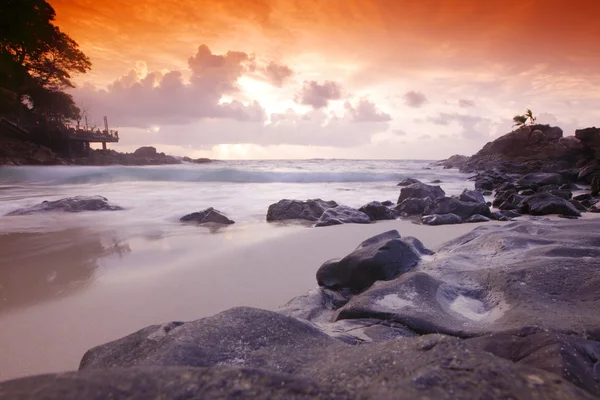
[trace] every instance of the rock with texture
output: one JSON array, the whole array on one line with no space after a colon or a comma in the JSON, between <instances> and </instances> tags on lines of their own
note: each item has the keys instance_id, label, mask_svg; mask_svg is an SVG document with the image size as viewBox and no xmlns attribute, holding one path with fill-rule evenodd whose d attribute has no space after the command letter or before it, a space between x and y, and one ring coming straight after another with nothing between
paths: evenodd
<instances>
[{"instance_id":1,"label":"rock with texture","mask_svg":"<svg viewBox=\"0 0 600 400\"><path fill-rule=\"evenodd\" d=\"M441 214L425 215L421 217L421 222L426 225L431 225L433 226L438 225L459 224L463 222L463 220L460 216L450 213L445 214Z\"/></svg>"},{"instance_id":2,"label":"rock with texture","mask_svg":"<svg viewBox=\"0 0 600 400\"><path fill-rule=\"evenodd\" d=\"M404 200L399 204L395 208L396 212L400 215L404 214L409 216L412 215L418 215L423 213L427 207L428 207L434 202L428 197L423 198L409 198Z\"/></svg>"},{"instance_id":3,"label":"rock with texture","mask_svg":"<svg viewBox=\"0 0 600 400\"><path fill-rule=\"evenodd\" d=\"M373 201L361 207L359 210L369 216L372 221L381 220L392 220L396 219L396 213L391 209L384 205L380 202L376 201Z\"/></svg>"},{"instance_id":4,"label":"rock with texture","mask_svg":"<svg viewBox=\"0 0 600 400\"><path fill-rule=\"evenodd\" d=\"M109 203L107 199L101 196L76 196L53 201L46 201L34 206L13 211L7 214L9 216L13 216L35 214L45 212L67 212L74 213L86 211L112 211L123 210L122 207Z\"/></svg>"},{"instance_id":5,"label":"rock with texture","mask_svg":"<svg viewBox=\"0 0 600 400\"><path fill-rule=\"evenodd\" d=\"M485 199L482 193L478 191L474 190L473 191L465 189L461 194L459 197L459 200L465 202L481 203L485 203Z\"/></svg>"},{"instance_id":6,"label":"rock with texture","mask_svg":"<svg viewBox=\"0 0 600 400\"><path fill-rule=\"evenodd\" d=\"M359 292L371 286L374 282L394 279L401 274L411 270L419 263L420 253L413 245L402 240L398 231L388 231L364 241L351 253L340 260L331 260L323 264L316 273L317 283L321 286L336 290L348 289L353 292Z\"/></svg>"},{"instance_id":7,"label":"rock with texture","mask_svg":"<svg viewBox=\"0 0 600 400\"><path fill-rule=\"evenodd\" d=\"M462 219L468 219L471 215L480 214L486 216L490 216L490 209L485 203L461 201L455 198L447 197L437 198L424 212L424 215L432 215L436 214L440 215L445 214L453 214L457 215Z\"/></svg>"},{"instance_id":8,"label":"rock with texture","mask_svg":"<svg viewBox=\"0 0 600 400\"><path fill-rule=\"evenodd\" d=\"M516 185L520 187L536 185L538 186L551 185L561 185L564 181L562 175L555 173L531 173L524 176L517 180Z\"/></svg>"},{"instance_id":9,"label":"rock with texture","mask_svg":"<svg viewBox=\"0 0 600 400\"><path fill-rule=\"evenodd\" d=\"M180 218L180 222L193 222L199 224L220 224L225 225L234 224L235 222L227 217L220 211L211 207L204 210L186 215Z\"/></svg>"},{"instance_id":10,"label":"rock with texture","mask_svg":"<svg viewBox=\"0 0 600 400\"><path fill-rule=\"evenodd\" d=\"M326 210L339 206L335 201L324 201L320 199L313 199L304 201L283 199L276 203L269 206L266 218L269 222L275 221L292 220L298 220L317 221Z\"/></svg>"},{"instance_id":11,"label":"rock with texture","mask_svg":"<svg viewBox=\"0 0 600 400\"><path fill-rule=\"evenodd\" d=\"M397 184L397 186L399 186L403 187L408 186L412 184L419 183L423 183L417 179L411 178L405 178L404 180Z\"/></svg>"},{"instance_id":12,"label":"rock with texture","mask_svg":"<svg viewBox=\"0 0 600 400\"><path fill-rule=\"evenodd\" d=\"M352 223L363 224L371 223L371 218L363 212L347 206L339 206L327 209L321 216L315 225L317 227L322 227Z\"/></svg>"},{"instance_id":13,"label":"rock with texture","mask_svg":"<svg viewBox=\"0 0 600 400\"><path fill-rule=\"evenodd\" d=\"M400 195L397 202L399 204L405 200L411 198L415 198L419 199L428 198L432 201L440 197L445 196L445 192L438 186L429 185L421 183L415 183L401 189Z\"/></svg>"},{"instance_id":14,"label":"rock with texture","mask_svg":"<svg viewBox=\"0 0 600 400\"><path fill-rule=\"evenodd\" d=\"M539 193L525 198L519 206L518 211L522 214L538 215L559 214L569 216L579 216L581 215L577 208L567 200L556 196L550 193Z\"/></svg>"}]
</instances>

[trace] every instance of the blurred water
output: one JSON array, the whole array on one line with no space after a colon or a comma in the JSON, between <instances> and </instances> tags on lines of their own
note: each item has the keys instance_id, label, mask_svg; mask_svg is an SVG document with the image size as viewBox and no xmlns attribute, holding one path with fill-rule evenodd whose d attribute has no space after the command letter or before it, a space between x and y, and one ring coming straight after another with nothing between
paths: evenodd
<instances>
[{"instance_id":1,"label":"blurred water","mask_svg":"<svg viewBox=\"0 0 600 400\"><path fill-rule=\"evenodd\" d=\"M397 200L400 189L395 185L404 178L411 177L427 183L437 180L448 195L460 193L464 188L473 188L473 183L467 180L468 175L431 166L431 161L394 160L314 160L249 161L220 161L207 164L191 164L139 167L112 166L106 167L54 166L32 167L0 167L0 216L20 207L30 206L45 200L52 200L75 195L102 195L127 210L116 213L87 213L77 215L78 224L121 226L144 225L163 226L176 223L182 215L208 207L216 207L240 224L257 224L263 222L269 205L281 199L302 199L319 198L357 207L373 200ZM0 232L50 230L73 221L73 215L56 214L22 217L0 217Z\"/></svg>"}]
</instances>

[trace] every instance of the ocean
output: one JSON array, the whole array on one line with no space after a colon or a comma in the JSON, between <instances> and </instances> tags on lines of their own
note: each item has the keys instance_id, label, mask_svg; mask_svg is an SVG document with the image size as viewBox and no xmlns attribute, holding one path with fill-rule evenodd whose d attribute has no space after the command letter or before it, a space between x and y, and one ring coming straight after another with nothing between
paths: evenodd
<instances>
[{"instance_id":1,"label":"ocean","mask_svg":"<svg viewBox=\"0 0 600 400\"><path fill-rule=\"evenodd\" d=\"M469 175L431 165L433 161L409 160L313 160L251 161L217 161L207 164L188 164L161 166L108 166L104 167L50 166L0 167L0 215L44 201L79 195L101 195L127 210L111 216L104 213L88 213L75 219L87 224L106 225L177 227L179 217L212 206L223 212L239 225L254 225L264 223L268 206L282 199L304 199L320 198L357 208L370 201L396 200L401 189L395 185L405 178L412 177L427 183L437 180L448 195L459 194L465 188L473 189L473 182L467 180ZM7 218L0 216L0 231L44 231L56 229L58 225L70 223L74 218L38 215L34 217Z\"/></svg>"}]
</instances>

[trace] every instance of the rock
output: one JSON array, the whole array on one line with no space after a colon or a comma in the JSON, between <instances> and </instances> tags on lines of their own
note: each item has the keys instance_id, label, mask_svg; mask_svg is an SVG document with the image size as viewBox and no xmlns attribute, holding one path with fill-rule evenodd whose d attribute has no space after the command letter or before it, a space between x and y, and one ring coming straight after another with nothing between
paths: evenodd
<instances>
[{"instance_id":1,"label":"rock","mask_svg":"<svg viewBox=\"0 0 600 400\"><path fill-rule=\"evenodd\" d=\"M417 183L422 183L422 182L416 179L412 178L407 178L405 179L396 185L398 186L402 186L403 187L411 185Z\"/></svg>"},{"instance_id":2,"label":"rock","mask_svg":"<svg viewBox=\"0 0 600 400\"><path fill-rule=\"evenodd\" d=\"M572 198L572 194L570 191L566 190L550 190L546 193L548 193L566 200L570 200Z\"/></svg>"},{"instance_id":3,"label":"rock","mask_svg":"<svg viewBox=\"0 0 600 400\"><path fill-rule=\"evenodd\" d=\"M485 199L482 193L478 191L472 191L465 189L459 197L459 200L464 202L485 203Z\"/></svg>"},{"instance_id":4,"label":"rock","mask_svg":"<svg viewBox=\"0 0 600 400\"><path fill-rule=\"evenodd\" d=\"M444 169L459 168L463 167L468 161L469 157L462 155L454 155L445 160L440 161L436 164L443 165Z\"/></svg>"},{"instance_id":5,"label":"rock","mask_svg":"<svg viewBox=\"0 0 600 400\"><path fill-rule=\"evenodd\" d=\"M434 202L428 197L423 198L408 198L404 200L394 208L399 215L405 214L408 215L415 215L422 214L426 208L430 206Z\"/></svg>"},{"instance_id":6,"label":"rock","mask_svg":"<svg viewBox=\"0 0 600 400\"><path fill-rule=\"evenodd\" d=\"M381 203L377 201L373 201L359 208L359 210L369 216L372 221L381 220L392 220L396 219L396 213L391 209L387 207Z\"/></svg>"},{"instance_id":7,"label":"rock","mask_svg":"<svg viewBox=\"0 0 600 400\"><path fill-rule=\"evenodd\" d=\"M101 196L77 196L53 201L46 201L34 206L13 211L7 214L7 216L13 216L34 214L42 212L51 212L55 211L77 213L75 212L92 211L112 211L123 210L122 207L109 203L107 199Z\"/></svg>"},{"instance_id":8,"label":"rock","mask_svg":"<svg viewBox=\"0 0 600 400\"><path fill-rule=\"evenodd\" d=\"M498 191L495 198L493 202L493 206L495 207L499 207L502 203L506 202L510 197L518 193L516 189L507 189L509 190L502 191Z\"/></svg>"},{"instance_id":9,"label":"rock","mask_svg":"<svg viewBox=\"0 0 600 400\"><path fill-rule=\"evenodd\" d=\"M490 170L479 173L475 176L470 179L475 179L475 190L493 190L499 187L507 186L505 185L511 182L512 178L505 174L494 170Z\"/></svg>"},{"instance_id":10,"label":"rock","mask_svg":"<svg viewBox=\"0 0 600 400\"><path fill-rule=\"evenodd\" d=\"M409 243L403 241L397 231L388 231L364 241L351 253L340 260L331 260L323 264L318 270L316 275L318 284L327 288L337 290L348 289L352 292L359 292L367 288L377 281L384 281L393 279L400 275L413 269L419 262L421 254Z\"/></svg>"},{"instance_id":11,"label":"rock","mask_svg":"<svg viewBox=\"0 0 600 400\"><path fill-rule=\"evenodd\" d=\"M475 183L475 188L478 190L493 190L494 188L494 181L492 178L485 176L481 176L476 178Z\"/></svg>"},{"instance_id":12,"label":"rock","mask_svg":"<svg viewBox=\"0 0 600 400\"><path fill-rule=\"evenodd\" d=\"M136 149L133 153L133 155L137 157L147 157L151 158L153 157L157 157L158 155L156 148L155 148L151 146L146 146Z\"/></svg>"},{"instance_id":13,"label":"rock","mask_svg":"<svg viewBox=\"0 0 600 400\"><path fill-rule=\"evenodd\" d=\"M386 200L386 201L381 202L381 204L387 207L390 207L395 205L397 203L394 203L394 202L390 200Z\"/></svg>"},{"instance_id":14,"label":"rock","mask_svg":"<svg viewBox=\"0 0 600 400\"><path fill-rule=\"evenodd\" d=\"M209 223L229 225L230 224L234 224L234 221L226 217L223 213L218 210L216 210L212 207L211 207L204 210L186 215L179 220L182 222L194 222L198 224L204 224Z\"/></svg>"},{"instance_id":15,"label":"rock","mask_svg":"<svg viewBox=\"0 0 600 400\"><path fill-rule=\"evenodd\" d=\"M587 211L586 207L577 200L573 199L569 200L569 202L579 211L583 211L583 212Z\"/></svg>"},{"instance_id":16,"label":"rock","mask_svg":"<svg viewBox=\"0 0 600 400\"><path fill-rule=\"evenodd\" d=\"M470 223L489 222L491 219L485 216L478 214L474 214L476 215L473 215L466 220L466 222Z\"/></svg>"},{"instance_id":17,"label":"rock","mask_svg":"<svg viewBox=\"0 0 600 400\"><path fill-rule=\"evenodd\" d=\"M564 184L559 187L559 190L572 191L574 191L583 190L575 184L570 182L565 184Z\"/></svg>"},{"instance_id":18,"label":"rock","mask_svg":"<svg viewBox=\"0 0 600 400\"><path fill-rule=\"evenodd\" d=\"M600 193L600 176L595 176L592 178L591 185L591 195L594 196L598 196Z\"/></svg>"},{"instance_id":19,"label":"rock","mask_svg":"<svg viewBox=\"0 0 600 400\"><path fill-rule=\"evenodd\" d=\"M440 186L434 186L421 183L415 183L401 189L400 195L397 202L399 204L405 200L409 198L419 198L417 199L429 198L430 200L434 200L440 197L444 197L445 193Z\"/></svg>"},{"instance_id":20,"label":"rock","mask_svg":"<svg viewBox=\"0 0 600 400\"><path fill-rule=\"evenodd\" d=\"M556 173L530 173L520 178L516 183L519 186L527 186L536 185L541 186L554 184L559 185L563 184L563 178L560 174Z\"/></svg>"},{"instance_id":21,"label":"rock","mask_svg":"<svg viewBox=\"0 0 600 400\"><path fill-rule=\"evenodd\" d=\"M533 367L553 373L595 395L600 397L600 387L598 383L599 376L594 371L596 361L600 359L600 343L593 341L545 330L534 327L498 333L466 340L468 345L514 362Z\"/></svg>"},{"instance_id":22,"label":"rock","mask_svg":"<svg viewBox=\"0 0 600 400\"><path fill-rule=\"evenodd\" d=\"M184 157L183 156L182 161L186 162L193 163L201 164L208 163L212 162L212 160L208 158L203 158L193 159L189 157Z\"/></svg>"},{"instance_id":23,"label":"rock","mask_svg":"<svg viewBox=\"0 0 600 400\"><path fill-rule=\"evenodd\" d=\"M590 127L592 128L579 129L575 131L575 137L588 148L592 151L596 159L600 159L600 129L595 127Z\"/></svg>"},{"instance_id":24,"label":"rock","mask_svg":"<svg viewBox=\"0 0 600 400\"><path fill-rule=\"evenodd\" d=\"M539 193L525 198L519 206L519 212L523 214L539 215L558 214L574 216L581 216L580 212L567 200L553 195L549 193Z\"/></svg>"},{"instance_id":25,"label":"rock","mask_svg":"<svg viewBox=\"0 0 600 400\"><path fill-rule=\"evenodd\" d=\"M462 218L456 214L449 213L445 214L438 215L440 214L426 215L421 217L421 222L426 225L439 225L454 224L458 224L462 223Z\"/></svg>"},{"instance_id":26,"label":"rock","mask_svg":"<svg viewBox=\"0 0 600 400\"><path fill-rule=\"evenodd\" d=\"M436 180L433 180L429 183L436 184L442 183L442 181L438 179L434 179Z\"/></svg>"},{"instance_id":27,"label":"rock","mask_svg":"<svg viewBox=\"0 0 600 400\"><path fill-rule=\"evenodd\" d=\"M591 194L587 193L585 194L583 194L575 196L574 197L573 199L579 201L590 200L592 198Z\"/></svg>"},{"instance_id":28,"label":"rock","mask_svg":"<svg viewBox=\"0 0 600 400\"><path fill-rule=\"evenodd\" d=\"M432 261L422 263L417 270L403 274L397 279L376 284L364 292L352 297L348 303L337 310L335 320L359 318L377 318L401 324L418 334L441 333L465 338L531 326L540 326L548 330L600 340L600 314L594 311L600 306L599 288L600 284L600 243L597 233L600 228L600 219L571 221L521 221L500 226L485 224L441 247Z\"/></svg>"},{"instance_id":29,"label":"rock","mask_svg":"<svg viewBox=\"0 0 600 400\"><path fill-rule=\"evenodd\" d=\"M371 223L371 220L368 215L360 211L344 205L327 209L321 216L314 227L322 227L349 223L366 224Z\"/></svg>"},{"instance_id":30,"label":"rock","mask_svg":"<svg viewBox=\"0 0 600 400\"><path fill-rule=\"evenodd\" d=\"M598 207L598 204L596 204L592 206L588 209L589 212L594 213L600 213L600 207Z\"/></svg>"},{"instance_id":31,"label":"rock","mask_svg":"<svg viewBox=\"0 0 600 400\"><path fill-rule=\"evenodd\" d=\"M455 198L447 197L443 197L435 200L432 205L427 208L424 212L423 215L446 214L453 214L457 215L462 219L466 219L475 214L480 214L486 216L490 216L490 208L484 203L478 203L461 201Z\"/></svg>"},{"instance_id":32,"label":"rock","mask_svg":"<svg viewBox=\"0 0 600 400\"><path fill-rule=\"evenodd\" d=\"M312 343L301 342L294 346L296 336L306 337L286 324L295 325L291 319L266 311L273 321L261 317L262 326L249 319L246 326L233 326L236 331L245 330L262 334L261 340L256 340L250 335L241 333L240 340L227 347L216 336L213 348L207 348L202 338L207 336L200 322L195 330L188 330L177 348L140 334L136 337L140 347L159 349L163 355L180 351L188 354L197 343L209 353L196 352L197 363L213 364L209 367L186 366L187 359L180 359L176 366L161 363L161 358L152 357L147 367L116 368L109 364L103 369L87 369L71 373L52 374L26 378L0 383L0 396L12 399L30 399L61 400L65 398L131 400L167 398L188 399L334 399L339 400L380 399L473 399L496 398L521 400L536 399L558 400L577 399L587 400L595 397L556 374L519 362L515 363L480 349L483 343L466 341L443 335L427 335L419 337L405 337L353 346L334 339L319 346L317 352L311 350ZM118 341L107 344L105 350L123 354L135 346L133 334L127 346ZM280 338L272 324L282 327L290 336ZM221 326L213 323L214 331L233 336ZM286 370L280 366L278 360L283 360ZM289 354L276 355L288 349ZM170 335L179 336L175 331ZM381 323L372 326L382 327Z\"/></svg>"},{"instance_id":33,"label":"rock","mask_svg":"<svg viewBox=\"0 0 600 400\"><path fill-rule=\"evenodd\" d=\"M324 201L320 199L313 199L304 201L283 199L276 203L269 206L266 218L269 222L274 221L291 220L295 219L313 221L317 221L327 209L333 208L339 205L333 201Z\"/></svg>"},{"instance_id":34,"label":"rock","mask_svg":"<svg viewBox=\"0 0 600 400\"><path fill-rule=\"evenodd\" d=\"M513 210L517 209L525 197L514 193L509 196L506 199L503 203L497 207L501 210Z\"/></svg>"},{"instance_id":35,"label":"rock","mask_svg":"<svg viewBox=\"0 0 600 400\"><path fill-rule=\"evenodd\" d=\"M482 189L477 189L475 190L479 192L484 196L492 196L493 194L494 193L490 190Z\"/></svg>"},{"instance_id":36,"label":"rock","mask_svg":"<svg viewBox=\"0 0 600 400\"><path fill-rule=\"evenodd\" d=\"M582 181L585 183L591 183L591 179L598 173L600 173L600 165L597 160L592 161L592 162L580 169L577 179L578 181Z\"/></svg>"},{"instance_id":37,"label":"rock","mask_svg":"<svg viewBox=\"0 0 600 400\"><path fill-rule=\"evenodd\" d=\"M538 193L537 192L531 189L526 189L519 192L519 195L524 196L524 197L532 195L536 193Z\"/></svg>"}]
</instances>

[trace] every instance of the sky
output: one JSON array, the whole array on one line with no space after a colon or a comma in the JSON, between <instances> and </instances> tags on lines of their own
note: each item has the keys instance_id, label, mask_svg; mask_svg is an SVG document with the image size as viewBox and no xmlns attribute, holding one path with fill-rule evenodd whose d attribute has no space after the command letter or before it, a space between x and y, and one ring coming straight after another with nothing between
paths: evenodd
<instances>
[{"instance_id":1,"label":"sky","mask_svg":"<svg viewBox=\"0 0 600 400\"><path fill-rule=\"evenodd\" d=\"M511 131L513 116L531 108L541 122L562 127L565 135L572 135L576 129L600 124L600 23L600 3L591 0L205 0L49 0L57 14L56 24L76 41L93 62L92 71L75 79L77 87L71 91L80 107L88 111L89 121L101 127L103 115L108 117L110 128L120 130L120 143L111 147L127 152L150 144L167 154L226 159L343 158L376 159L442 159L454 154L472 155L487 142Z\"/></svg>"}]
</instances>

